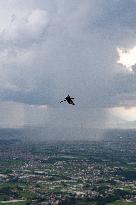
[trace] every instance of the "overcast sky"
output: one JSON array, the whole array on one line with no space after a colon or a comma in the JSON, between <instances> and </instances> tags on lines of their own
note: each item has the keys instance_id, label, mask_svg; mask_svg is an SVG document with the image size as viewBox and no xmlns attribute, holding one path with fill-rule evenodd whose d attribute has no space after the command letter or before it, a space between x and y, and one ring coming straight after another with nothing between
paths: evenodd
<instances>
[{"instance_id":1,"label":"overcast sky","mask_svg":"<svg viewBox=\"0 0 136 205\"><path fill-rule=\"evenodd\" d=\"M135 127L136 115L136 20L136 0L37 0L0 0L0 102L0 127L46 126L53 127L93 127L97 128L120 127L126 128L131 126ZM68 94L75 97L75 106L58 103Z\"/></svg>"}]
</instances>

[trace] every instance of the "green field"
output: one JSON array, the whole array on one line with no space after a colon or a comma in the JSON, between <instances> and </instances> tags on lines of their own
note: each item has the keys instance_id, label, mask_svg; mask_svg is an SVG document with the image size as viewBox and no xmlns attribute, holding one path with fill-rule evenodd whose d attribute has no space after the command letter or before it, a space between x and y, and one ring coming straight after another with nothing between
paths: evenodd
<instances>
[{"instance_id":1,"label":"green field","mask_svg":"<svg viewBox=\"0 0 136 205\"><path fill-rule=\"evenodd\" d=\"M0 203L2 205L2 204L5 205L26 205L26 204L25 200L24 202L6 202L8 203L4 202L5 203L1 202Z\"/></svg>"},{"instance_id":2,"label":"green field","mask_svg":"<svg viewBox=\"0 0 136 205\"><path fill-rule=\"evenodd\" d=\"M115 202L106 204L109 205L136 205L136 202L127 202L117 201Z\"/></svg>"}]
</instances>

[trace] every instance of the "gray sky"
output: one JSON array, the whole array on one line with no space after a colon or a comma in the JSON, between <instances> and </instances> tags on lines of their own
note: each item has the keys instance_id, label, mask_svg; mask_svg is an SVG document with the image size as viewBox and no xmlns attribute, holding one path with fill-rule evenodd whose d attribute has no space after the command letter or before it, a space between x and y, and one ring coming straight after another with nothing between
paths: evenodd
<instances>
[{"instance_id":1,"label":"gray sky","mask_svg":"<svg viewBox=\"0 0 136 205\"><path fill-rule=\"evenodd\" d=\"M130 0L66 0L0 0L0 62L0 127L7 127L38 126L61 127L93 127L97 128L114 127L126 127L131 125L135 126L136 116L135 106L136 100L136 71L135 67L136 61L136 26L135 22L136 16L136 0ZM72 107L66 104L59 104L59 101L64 98L67 94L74 96L76 105Z\"/></svg>"}]
</instances>

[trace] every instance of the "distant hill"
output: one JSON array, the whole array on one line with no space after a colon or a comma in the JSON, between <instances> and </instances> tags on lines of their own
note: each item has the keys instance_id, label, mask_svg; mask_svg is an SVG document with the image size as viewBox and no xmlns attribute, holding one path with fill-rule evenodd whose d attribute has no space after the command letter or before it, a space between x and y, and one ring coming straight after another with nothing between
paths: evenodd
<instances>
[{"instance_id":1,"label":"distant hill","mask_svg":"<svg viewBox=\"0 0 136 205\"><path fill-rule=\"evenodd\" d=\"M113 140L119 140L127 138L127 139L132 138L136 139L136 129L126 129L128 130L120 129L109 129L105 130L99 129L79 128L60 128L52 127L54 128L42 127L23 127L25 128L9 129L5 129L7 128L1 129L0 130L0 139L11 140L11 139L25 140L43 141L52 140L62 140L66 141L71 140L104 140L108 139Z\"/></svg>"}]
</instances>

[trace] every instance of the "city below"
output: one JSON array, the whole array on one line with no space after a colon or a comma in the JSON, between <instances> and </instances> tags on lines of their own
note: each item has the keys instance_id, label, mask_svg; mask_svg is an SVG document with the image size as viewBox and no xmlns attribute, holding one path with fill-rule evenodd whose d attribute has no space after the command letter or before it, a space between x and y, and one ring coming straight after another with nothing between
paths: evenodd
<instances>
[{"instance_id":1,"label":"city below","mask_svg":"<svg viewBox=\"0 0 136 205\"><path fill-rule=\"evenodd\" d=\"M58 140L32 141L26 133L17 129L1 129L0 134L0 204L31 205L106 205L132 205L136 204L136 130L108 130L105 134L104 138L100 140Z\"/></svg>"}]
</instances>

